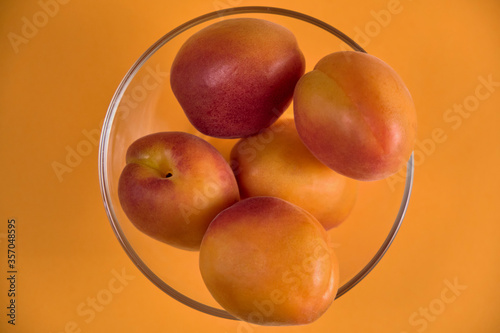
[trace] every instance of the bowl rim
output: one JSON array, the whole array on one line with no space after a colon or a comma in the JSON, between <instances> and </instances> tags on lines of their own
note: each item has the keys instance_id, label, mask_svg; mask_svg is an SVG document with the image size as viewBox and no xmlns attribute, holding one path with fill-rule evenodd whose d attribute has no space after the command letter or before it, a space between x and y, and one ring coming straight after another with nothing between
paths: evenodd
<instances>
[{"instance_id":1,"label":"bowl rim","mask_svg":"<svg viewBox=\"0 0 500 333\"><path fill-rule=\"evenodd\" d=\"M274 14L293 18L310 23L334 35L358 52L367 52L353 40L342 32L329 24L318 19L300 12L277 7L259 6L243 6L218 10L194 18L178 26L161 37L144 52L130 68L120 83L114 94L107 111L102 128L99 146L98 162L99 180L102 198L107 216L115 235L128 256L140 271L154 284L172 298L194 309L217 317L235 320L239 320L224 310L204 304L182 294L166 283L153 272L142 260L132 247L120 226L114 210L111 204L111 196L108 184L108 155L109 141L112 125L119 105L125 91L136 74L145 62L161 47L176 36L193 27L210 20L238 14ZM413 151L407 163L404 193L396 218L386 238L374 256L358 273L339 288L336 296L336 300L351 289L367 276L379 262L390 247L400 228L408 207L414 178L414 155Z\"/></svg>"}]
</instances>

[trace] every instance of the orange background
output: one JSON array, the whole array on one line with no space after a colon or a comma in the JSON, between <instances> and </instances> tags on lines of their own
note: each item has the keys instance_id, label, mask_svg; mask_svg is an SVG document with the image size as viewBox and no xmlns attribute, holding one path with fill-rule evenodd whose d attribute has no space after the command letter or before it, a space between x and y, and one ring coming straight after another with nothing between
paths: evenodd
<instances>
[{"instance_id":1,"label":"orange background","mask_svg":"<svg viewBox=\"0 0 500 333\"><path fill-rule=\"evenodd\" d=\"M19 44L11 44L12 33L22 36L25 20L44 19L38 14L49 0L32 1L2 1L0 8L0 142L2 182L0 188L0 332L50 333L71 332L375 332L412 333L416 332L499 333L500 281L500 214L498 209L500 180L498 169L500 161L500 83L500 57L500 2L455 0L289 1L212 0L166 1L62 1L49 18ZM126 72L143 51L164 34L187 20L221 8L252 5L276 6L303 12L327 22L354 38L370 53L382 58L400 73L414 97L419 121L414 187L407 215L395 241L381 262L360 284L336 301L330 311L314 324L306 327L272 328L253 327L243 329L238 322L211 317L178 303L160 291L133 265L114 236L103 207L98 179L96 139L113 93ZM7 325L7 221L10 217L17 220L17 326ZM56 161L64 164L68 148L73 149L87 139L84 132L93 135L85 155L59 180L51 165ZM84 304L99 295L112 297L106 305L92 313ZM397 6L398 11L382 24L377 13ZM127 278L121 282L114 277L123 273ZM476 88L489 79L493 85ZM452 110L462 105L462 115ZM452 290L449 285L458 284L461 289Z\"/></svg>"}]
</instances>

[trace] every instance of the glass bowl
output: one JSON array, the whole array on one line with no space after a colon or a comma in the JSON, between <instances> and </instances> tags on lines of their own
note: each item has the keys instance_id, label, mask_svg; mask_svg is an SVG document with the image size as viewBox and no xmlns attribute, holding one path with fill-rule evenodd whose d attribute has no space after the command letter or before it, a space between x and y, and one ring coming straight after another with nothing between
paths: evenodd
<instances>
[{"instance_id":1,"label":"glass bowl","mask_svg":"<svg viewBox=\"0 0 500 333\"><path fill-rule=\"evenodd\" d=\"M332 26L313 17L294 11L278 8L253 6L231 8L209 13L188 21L167 33L145 51L129 70L116 90L107 112L102 131L99 149L99 177L103 201L110 223L117 238L132 261L147 278L164 292L178 301L192 308L217 317L235 319L218 305L205 287L198 269L198 252L184 251L159 242L138 231L126 217L119 203L117 191L119 176L125 164L125 156L128 146L139 137L159 131L182 131L198 135L213 144L227 159L231 148L237 140L211 138L201 134L190 124L170 89L169 72L173 60L182 43L195 32L210 24L232 17L258 17L281 24L293 32L306 59L306 72L310 70L320 58L332 52L350 49L361 52L366 52L350 38ZM403 170L389 179L373 182L363 182L359 184L357 202L348 219L338 227L328 231L340 263L340 289L335 297L339 298L361 281L378 263L393 241L402 223L409 201L413 178L413 154ZM282 117L290 116L291 106Z\"/></svg>"}]
</instances>

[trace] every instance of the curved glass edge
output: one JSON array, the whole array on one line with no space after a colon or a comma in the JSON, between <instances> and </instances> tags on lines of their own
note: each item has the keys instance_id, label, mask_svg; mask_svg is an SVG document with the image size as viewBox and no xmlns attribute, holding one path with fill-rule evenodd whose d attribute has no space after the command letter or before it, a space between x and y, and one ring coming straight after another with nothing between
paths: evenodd
<instances>
[{"instance_id":1,"label":"curved glass edge","mask_svg":"<svg viewBox=\"0 0 500 333\"><path fill-rule=\"evenodd\" d=\"M160 289L176 300L196 310L218 317L228 319L239 320L224 310L212 307L196 301L180 293L164 282L153 272L149 268L132 248L117 221L117 217L111 204L111 196L108 189L108 176L107 155L111 130L111 125L115 117L117 109L126 89L136 74L145 62L160 48L169 41L181 33L197 25L216 18L226 16L249 13L273 14L295 18L315 25L333 34L357 51L367 53L364 49L348 36L332 26L320 20L302 13L281 8L261 6L247 6L224 9L205 14L186 22L167 33L145 51L128 71L120 83L111 101L106 114L100 139L98 160L99 178L100 188L105 210L113 230L123 248L131 260L144 275ZM387 238L375 256L355 277L339 288L336 299L344 294L362 280L375 266L380 260L391 244L398 231L407 208L413 180L413 153L409 161L403 200L395 222Z\"/></svg>"},{"instance_id":2,"label":"curved glass edge","mask_svg":"<svg viewBox=\"0 0 500 333\"><path fill-rule=\"evenodd\" d=\"M414 154L413 151L407 163L407 171L405 183L405 187L401 204L393 226L390 231L384 242L372 259L363 269L346 283L339 288L336 298L337 299L355 286L375 267L385 254L395 238L400 228L408 207L410 197L413 184L414 166Z\"/></svg>"}]
</instances>

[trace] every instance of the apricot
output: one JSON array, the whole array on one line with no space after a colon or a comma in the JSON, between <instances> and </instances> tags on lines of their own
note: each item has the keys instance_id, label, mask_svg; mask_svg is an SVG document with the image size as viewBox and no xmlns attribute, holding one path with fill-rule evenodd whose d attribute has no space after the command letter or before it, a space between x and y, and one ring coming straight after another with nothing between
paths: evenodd
<instances>
[{"instance_id":1,"label":"apricot","mask_svg":"<svg viewBox=\"0 0 500 333\"><path fill-rule=\"evenodd\" d=\"M126 151L126 165L120 175L118 186L118 195L121 206L132 224L145 234L157 240L178 248L193 251L198 250L204 234L209 224L218 213L240 200L238 185L230 166L216 148L197 136L182 132L158 132L141 137L132 143Z\"/></svg>"},{"instance_id":2,"label":"apricot","mask_svg":"<svg viewBox=\"0 0 500 333\"><path fill-rule=\"evenodd\" d=\"M415 141L417 124L415 107L409 91L400 76L386 63L375 56L360 52L350 51L342 51L330 54L321 59L312 71L305 74L297 83L294 96L294 114L297 130L303 142L314 155L327 166L344 175L355 179L368 181L383 179L399 171L408 160L412 152Z\"/></svg>"},{"instance_id":3,"label":"apricot","mask_svg":"<svg viewBox=\"0 0 500 333\"><path fill-rule=\"evenodd\" d=\"M301 207L313 215L327 230L337 226L347 218L353 208L357 194L357 181L339 174L321 163L307 148L302 142L296 130L293 118L279 120L270 127L257 135L241 139L236 143L231 152L231 163L237 179L241 197L245 198L255 196L275 196Z\"/></svg>"},{"instance_id":4,"label":"apricot","mask_svg":"<svg viewBox=\"0 0 500 333\"><path fill-rule=\"evenodd\" d=\"M295 85L305 70L305 59L292 32L280 25L266 20L251 18L234 18L215 23L195 33L182 45L172 64L170 79L173 93L193 126L202 133L210 136L222 138L237 138L252 135L269 126L282 114L291 102Z\"/></svg>"},{"instance_id":5,"label":"apricot","mask_svg":"<svg viewBox=\"0 0 500 333\"><path fill-rule=\"evenodd\" d=\"M329 245L328 236L324 228L310 213L299 207L281 199L273 197L251 197L243 200L222 211L209 225L201 244L199 261L201 274L208 289L216 301L229 313L242 320L259 325L295 325L311 323L317 319L328 309L335 297L338 287L338 262L332 249Z\"/></svg>"}]
</instances>

